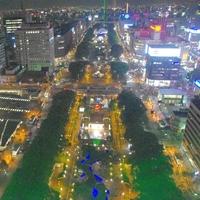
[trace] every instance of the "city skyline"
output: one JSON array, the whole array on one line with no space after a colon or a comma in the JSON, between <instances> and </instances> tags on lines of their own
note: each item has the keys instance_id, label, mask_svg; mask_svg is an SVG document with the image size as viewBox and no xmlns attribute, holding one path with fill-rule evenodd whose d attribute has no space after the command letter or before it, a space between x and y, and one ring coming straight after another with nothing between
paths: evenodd
<instances>
[{"instance_id":1,"label":"city skyline","mask_svg":"<svg viewBox=\"0 0 200 200\"><path fill-rule=\"evenodd\" d=\"M24 7L24 8L28 9L35 8L47 8L51 7L68 6L80 7L82 6L91 7L96 7L103 6L103 0L83 0L79 1L67 0L43 0L41 1L37 0L31 1L33 0L25 0L27 1L21 0L9 0L11 1L4 0L0 0L0 10L7 9L20 9L23 1ZM121 0L109 0L108 3L109 6L117 5L120 7L124 7L127 2L131 5L149 5L159 3L166 3L166 1L164 0L151 0L151 1L147 3L146 0L125 0L127 1ZM188 1L183 3L196 3L199 1L197 0L192 0ZM171 3L175 3L173 2L180 3L181 5L182 1L180 0L175 0L177 1L171 0ZM167 2L170 3L170 1Z\"/></svg>"},{"instance_id":2,"label":"city skyline","mask_svg":"<svg viewBox=\"0 0 200 200\"><path fill-rule=\"evenodd\" d=\"M50 1L24 1L24 5L21 0L15 2L20 9L9 10L4 8L0 15L0 200L7 200L115 200L200 200L200 60L200 4L184 4L179 1L166 1L162 4L155 4L153 0L147 4L140 6L144 1L111 1L102 0L97 2L93 0L86 1ZM11 8L12 1L6 5ZM27 9L34 5L35 9ZM66 6L73 3L74 7Z\"/></svg>"}]
</instances>

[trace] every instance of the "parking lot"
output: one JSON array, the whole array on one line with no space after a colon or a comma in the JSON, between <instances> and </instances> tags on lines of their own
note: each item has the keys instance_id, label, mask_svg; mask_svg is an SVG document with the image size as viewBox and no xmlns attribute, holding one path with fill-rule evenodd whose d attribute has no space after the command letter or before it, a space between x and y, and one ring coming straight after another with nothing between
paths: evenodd
<instances>
[{"instance_id":1,"label":"parking lot","mask_svg":"<svg viewBox=\"0 0 200 200\"><path fill-rule=\"evenodd\" d=\"M21 121L25 120L26 113L35 108L38 108L39 106L37 102L38 101L31 100L27 98L15 95L5 94L7 95L0 94L0 119L8 119Z\"/></svg>"},{"instance_id":2,"label":"parking lot","mask_svg":"<svg viewBox=\"0 0 200 200\"><path fill-rule=\"evenodd\" d=\"M9 139L17 127L20 123L21 122L10 120L1 120L0 123L0 146L6 146L7 142L8 144Z\"/></svg>"}]
</instances>

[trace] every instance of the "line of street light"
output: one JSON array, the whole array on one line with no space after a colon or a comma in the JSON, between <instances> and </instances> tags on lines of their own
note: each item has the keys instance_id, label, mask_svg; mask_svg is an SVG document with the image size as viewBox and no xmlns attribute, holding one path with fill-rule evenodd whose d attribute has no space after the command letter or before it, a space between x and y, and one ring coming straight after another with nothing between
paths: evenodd
<instances>
[{"instance_id":1,"label":"line of street light","mask_svg":"<svg viewBox=\"0 0 200 200\"><path fill-rule=\"evenodd\" d=\"M8 111L15 112L19 112L23 113L23 112L27 113L31 111L29 110L21 109L7 108L0 107L0 110L3 111Z\"/></svg>"},{"instance_id":2,"label":"line of street light","mask_svg":"<svg viewBox=\"0 0 200 200\"><path fill-rule=\"evenodd\" d=\"M0 96L0 99L7 100L20 101L25 102L29 102L32 100L28 99L18 98L6 97Z\"/></svg>"}]
</instances>

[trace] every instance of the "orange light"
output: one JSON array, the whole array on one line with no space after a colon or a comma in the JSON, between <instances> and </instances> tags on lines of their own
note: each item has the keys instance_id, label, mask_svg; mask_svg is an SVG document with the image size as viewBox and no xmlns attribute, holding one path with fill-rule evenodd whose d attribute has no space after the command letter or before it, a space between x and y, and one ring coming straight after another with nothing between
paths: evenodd
<instances>
[{"instance_id":1,"label":"orange light","mask_svg":"<svg viewBox=\"0 0 200 200\"><path fill-rule=\"evenodd\" d=\"M96 104L95 106L95 110L98 111L101 109L101 105L100 104Z\"/></svg>"},{"instance_id":2,"label":"orange light","mask_svg":"<svg viewBox=\"0 0 200 200\"><path fill-rule=\"evenodd\" d=\"M149 27L156 32L160 32L161 30L161 25L153 25Z\"/></svg>"},{"instance_id":3,"label":"orange light","mask_svg":"<svg viewBox=\"0 0 200 200\"><path fill-rule=\"evenodd\" d=\"M2 153L1 158L1 160L5 162L7 164L5 165L10 165L10 164L12 161L12 152L8 150L6 150Z\"/></svg>"}]
</instances>

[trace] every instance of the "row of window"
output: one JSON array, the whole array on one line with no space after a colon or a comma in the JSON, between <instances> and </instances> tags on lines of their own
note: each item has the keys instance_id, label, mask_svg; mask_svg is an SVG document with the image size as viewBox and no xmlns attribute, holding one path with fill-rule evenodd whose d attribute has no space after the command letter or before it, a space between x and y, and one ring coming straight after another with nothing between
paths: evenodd
<instances>
[{"instance_id":1,"label":"row of window","mask_svg":"<svg viewBox=\"0 0 200 200\"><path fill-rule=\"evenodd\" d=\"M191 127L189 126L186 127L186 132L185 137L188 142L188 143L192 144L193 148L193 152L195 152L196 153L198 148L197 147L196 141L194 137L192 136L191 131Z\"/></svg>"},{"instance_id":2,"label":"row of window","mask_svg":"<svg viewBox=\"0 0 200 200\"><path fill-rule=\"evenodd\" d=\"M38 31L26 31L26 34L35 34L44 33L44 31L40 31L36 30Z\"/></svg>"},{"instance_id":3,"label":"row of window","mask_svg":"<svg viewBox=\"0 0 200 200\"><path fill-rule=\"evenodd\" d=\"M191 118L187 121L186 132L189 136L190 136L191 140L195 140L192 142L196 143L196 148L200 148L200 139L198 131L198 127L195 122L194 122L190 116L190 113L188 117Z\"/></svg>"}]
</instances>

